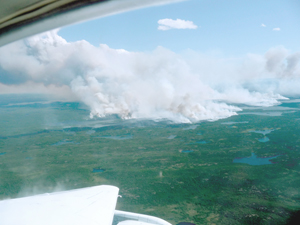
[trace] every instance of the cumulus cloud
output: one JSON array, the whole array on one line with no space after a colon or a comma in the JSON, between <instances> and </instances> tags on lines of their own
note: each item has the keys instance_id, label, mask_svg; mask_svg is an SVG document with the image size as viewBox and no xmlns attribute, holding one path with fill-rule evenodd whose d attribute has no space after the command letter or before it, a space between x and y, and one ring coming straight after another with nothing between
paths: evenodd
<instances>
[{"instance_id":1,"label":"cumulus cloud","mask_svg":"<svg viewBox=\"0 0 300 225\"><path fill-rule=\"evenodd\" d=\"M300 53L291 53L283 47L272 48L264 55L249 54L239 59L228 59L200 53L189 50L182 54L177 54L160 46L150 53L131 52L121 49L113 49L104 44L96 47L85 41L68 42L58 35L56 30L7 45L0 49L0 88L3 92L16 90L30 92L30 89L45 93L54 93L64 96L71 96L85 103L90 109L90 117L97 116L101 117L112 114L116 114L123 118L168 119L177 122L190 122L204 120L214 120L235 115L240 109L234 104L244 104L256 106L269 106L277 104L279 99L283 99L285 95L300 95L299 87L300 83Z\"/></svg>"},{"instance_id":2,"label":"cumulus cloud","mask_svg":"<svg viewBox=\"0 0 300 225\"><path fill-rule=\"evenodd\" d=\"M262 27L266 27L266 25L262 23L261 25Z\"/></svg>"},{"instance_id":3,"label":"cumulus cloud","mask_svg":"<svg viewBox=\"0 0 300 225\"><path fill-rule=\"evenodd\" d=\"M177 29L197 29L197 25L196 25L191 21L189 21L178 19L175 20L166 18L167 19L164 19L158 20L158 25L159 23L158 30L164 30Z\"/></svg>"},{"instance_id":4,"label":"cumulus cloud","mask_svg":"<svg viewBox=\"0 0 300 225\"><path fill-rule=\"evenodd\" d=\"M273 28L273 31L280 31L282 29L278 28Z\"/></svg>"}]
</instances>

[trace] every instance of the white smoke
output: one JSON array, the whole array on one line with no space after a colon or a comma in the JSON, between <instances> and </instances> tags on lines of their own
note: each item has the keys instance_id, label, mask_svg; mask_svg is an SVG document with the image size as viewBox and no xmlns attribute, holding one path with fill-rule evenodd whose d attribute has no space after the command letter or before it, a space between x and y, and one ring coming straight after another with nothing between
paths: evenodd
<instances>
[{"instance_id":1,"label":"white smoke","mask_svg":"<svg viewBox=\"0 0 300 225\"><path fill-rule=\"evenodd\" d=\"M111 114L117 114L123 118L169 119L178 122L190 122L202 120L214 120L234 115L241 109L231 104L244 104L256 106L271 106L279 103L277 99L283 99L283 95L299 95L300 73L299 61L300 53L291 53L283 47L272 48L264 55L249 54L243 58L231 59L189 51L182 54L177 54L160 46L150 53L130 52L120 49L111 49L106 45L94 46L85 41L80 41L69 43L57 34L58 29L43 34L10 44L0 49L0 84L7 87L21 85L27 82L50 87L54 90L53 86L69 88L74 95L90 107L91 116L105 116Z\"/></svg>"}]
</instances>

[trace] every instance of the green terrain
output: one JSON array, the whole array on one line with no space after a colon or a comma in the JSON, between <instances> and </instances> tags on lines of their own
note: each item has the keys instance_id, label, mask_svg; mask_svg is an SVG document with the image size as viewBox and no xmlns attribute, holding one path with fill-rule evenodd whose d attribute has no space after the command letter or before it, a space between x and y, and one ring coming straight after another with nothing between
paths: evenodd
<instances>
[{"instance_id":1,"label":"green terrain","mask_svg":"<svg viewBox=\"0 0 300 225\"><path fill-rule=\"evenodd\" d=\"M190 222L196 224L285 224L292 213L300 209L300 150L300 119L299 103L284 103L279 107L268 110L261 108L243 110L240 115L212 122L205 121L194 124L173 124L167 121L156 122L152 121L122 120L114 116L97 119L89 119L89 110L79 103L69 102L48 102L40 97L33 96L1 95L0 103L0 199L14 198L41 193L107 184L119 187L122 198L118 198L117 209L156 216L164 219L175 225L180 222ZM275 156L271 164L253 165L232 162L237 158L250 157L253 152L259 158ZM273 130L267 134L252 132ZM265 142L259 140L265 137L270 140ZM231 124L225 122L241 122Z\"/></svg>"}]
</instances>

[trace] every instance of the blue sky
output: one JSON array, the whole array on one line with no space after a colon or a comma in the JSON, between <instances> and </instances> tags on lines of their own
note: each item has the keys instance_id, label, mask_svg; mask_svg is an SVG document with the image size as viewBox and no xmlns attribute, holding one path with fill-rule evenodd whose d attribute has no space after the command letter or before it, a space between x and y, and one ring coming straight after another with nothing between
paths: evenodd
<instances>
[{"instance_id":1,"label":"blue sky","mask_svg":"<svg viewBox=\"0 0 300 225\"><path fill-rule=\"evenodd\" d=\"M112 48L125 49L129 51L151 51L159 45L176 52L181 52L187 49L208 53L215 52L228 56L239 56L248 53L255 53L262 54L272 47L281 45L292 51L298 51L300 48L300 31L299 27L300 21L300 2L293 0L254 0L250 1L230 0L225 1L211 0L190 0L177 3L160 6L150 7L106 17L63 28L58 33L68 41L86 40L97 47L100 44L106 44ZM193 23L199 27L196 29L174 29L163 31L158 29L158 20L167 18L193 21ZM274 31L273 28L280 28L280 31ZM265 23L265 27L260 25Z\"/></svg>"}]
</instances>

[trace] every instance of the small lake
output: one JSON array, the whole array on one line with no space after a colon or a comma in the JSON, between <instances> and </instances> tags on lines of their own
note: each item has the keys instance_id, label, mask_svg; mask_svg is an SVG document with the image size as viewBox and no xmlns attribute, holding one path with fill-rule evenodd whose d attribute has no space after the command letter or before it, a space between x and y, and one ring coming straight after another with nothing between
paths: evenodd
<instances>
[{"instance_id":1,"label":"small lake","mask_svg":"<svg viewBox=\"0 0 300 225\"><path fill-rule=\"evenodd\" d=\"M173 139L177 136L175 135L170 135L170 136L166 138L168 139Z\"/></svg>"},{"instance_id":2,"label":"small lake","mask_svg":"<svg viewBox=\"0 0 300 225\"><path fill-rule=\"evenodd\" d=\"M257 133L265 135L271 133L273 131L275 131L275 129L270 130L266 129L267 130L251 130L247 132L250 132Z\"/></svg>"},{"instance_id":3,"label":"small lake","mask_svg":"<svg viewBox=\"0 0 300 225\"><path fill-rule=\"evenodd\" d=\"M77 143L73 141L61 140L63 141L60 141L54 144L51 145L54 146L58 146L68 144L79 144L81 143Z\"/></svg>"},{"instance_id":4,"label":"small lake","mask_svg":"<svg viewBox=\"0 0 300 225\"><path fill-rule=\"evenodd\" d=\"M2 152L1 154L0 152L0 156L3 155L7 154L5 153L7 152Z\"/></svg>"},{"instance_id":5,"label":"small lake","mask_svg":"<svg viewBox=\"0 0 300 225\"><path fill-rule=\"evenodd\" d=\"M116 140L123 140L132 139L133 137L133 135L129 134L127 135L113 136L99 136L99 138L104 138Z\"/></svg>"},{"instance_id":6,"label":"small lake","mask_svg":"<svg viewBox=\"0 0 300 225\"><path fill-rule=\"evenodd\" d=\"M210 142L203 140L199 141L193 142L192 143L188 143L188 145L199 144L206 144Z\"/></svg>"},{"instance_id":7,"label":"small lake","mask_svg":"<svg viewBox=\"0 0 300 225\"><path fill-rule=\"evenodd\" d=\"M237 113L240 115L245 115L249 114L263 116L282 116L283 113L294 113L297 111L269 111L267 112L247 112Z\"/></svg>"},{"instance_id":8,"label":"small lake","mask_svg":"<svg viewBox=\"0 0 300 225\"><path fill-rule=\"evenodd\" d=\"M240 158L235 158L233 161L233 163L243 163L251 165L262 165L273 164L270 160L278 157L279 155L271 157L268 157L260 158L255 155L255 153L251 153L251 155L250 157Z\"/></svg>"},{"instance_id":9,"label":"small lake","mask_svg":"<svg viewBox=\"0 0 300 225\"><path fill-rule=\"evenodd\" d=\"M93 168L93 171L91 172L96 173L100 173L105 171L105 169L97 168Z\"/></svg>"},{"instance_id":10,"label":"small lake","mask_svg":"<svg viewBox=\"0 0 300 225\"><path fill-rule=\"evenodd\" d=\"M220 124L229 125L237 124L241 124L250 123L248 121L234 122L233 121L231 122L223 122Z\"/></svg>"},{"instance_id":11,"label":"small lake","mask_svg":"<svg viewBox=\"0 0 300 225\"><path fill-rule=\"evenodd\" d=\"M264 138L258 139L258 141L264 143L269 141L270 139L269 138L265 136Z\"/></svg>"},{"instance_id":12,"label":"small lake","mask_svg":"<svg viewBox=\"0 0 300 225\"><path fill-rule=\"evenodd\" d=\"M183 128L183 130L193 130L197 128L199 126L197 125L192 125L186 128Z\"/></svg>"},{"instance_id":13,"label":"small lake","mask_svg":"<svg viewBox=\"0 0 300 225\"><path fill-rule=\"evenodd\" d=\"M282 116L282 113L284 112L273 111L269 111L271 112L249 112L237 113L240 115L245 115L249 114L263 116Z\"/></svg>"}]
</instances>

